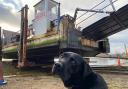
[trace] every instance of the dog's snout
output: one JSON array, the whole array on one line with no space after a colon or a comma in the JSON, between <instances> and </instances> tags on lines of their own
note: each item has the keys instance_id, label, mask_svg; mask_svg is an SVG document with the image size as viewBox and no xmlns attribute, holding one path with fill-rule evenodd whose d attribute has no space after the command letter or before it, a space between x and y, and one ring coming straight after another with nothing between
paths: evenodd
<instances>
[{"instance_id":1,"label":"dog's snout","mask_svg":"<svg viewBox=\"0 0 128 89\"><path fill-rule=\"evenodd\" d=\"M58 63L55 63L52 69L52 73L55 74L60 74L62 70L62 65Z\"/></svg>"}]
</instances>

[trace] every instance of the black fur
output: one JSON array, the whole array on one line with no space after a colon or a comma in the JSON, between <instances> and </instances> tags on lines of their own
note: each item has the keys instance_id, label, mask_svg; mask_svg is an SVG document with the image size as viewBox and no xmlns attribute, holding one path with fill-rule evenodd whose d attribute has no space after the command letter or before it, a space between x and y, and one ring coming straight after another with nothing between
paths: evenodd
<instances>
[{"instance_id":1,"label":"black fur","mask_svg":"<svg viewBox=\"0 0 128 89\"><path fill-rule=\"evenodd\" d=\"M53 67L52 72L58 75L59 75L63 82L65 86L69 88L70 89L108 89L107 85L103 78L98 74L94 72L93 71L89 65L85 62L81 56L75 53L71 52L66 52L62 54L61 54L59 58L59 61L55 62L54 66Z\"/></svg>"}]
</instances>

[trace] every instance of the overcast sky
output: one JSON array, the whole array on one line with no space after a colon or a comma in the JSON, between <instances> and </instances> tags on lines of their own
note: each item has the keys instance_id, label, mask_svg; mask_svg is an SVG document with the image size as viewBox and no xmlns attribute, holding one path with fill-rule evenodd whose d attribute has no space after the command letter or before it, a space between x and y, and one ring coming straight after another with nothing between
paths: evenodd
<instances>
[{"instance_id":1,"label":"overcast sky","mask_svg":"<svg viewBox=\"0 0 128 89\"><path fill-rule=\"evenodd\" d=\"M29 8L29 22L30 24L34 16L34 10L33 5L35 5L39 0L0 0L0 25L3 29L15 31L18 31L20 27L20 12L19 12L21 8L22 7L26 4L28 4ZM106 1L95 9L99 9L104 6L108 4L109 4L109 0L54 0L61 3L61 14L70 14L72 17L74 14L75 8L79 7L80 8L89 9L96 5L97 4L103 1ZM128 31L127 29L119 33L113 35L109 37L111 50L111 53L117 53L124 52L124 44L126 44L128 48ZM89 19L83 23L79 24L79 26L85 27L95 22L99 19L107 15L105 14L97 14L90 19ZM119 0L114 4L116 9L117 10L123 6L127 4L128 4L128 0ZM93 13L89 13L87 14L77 21L78 22ZM106 8L105 11L112 11L111 5L110 7ZM78 16L81 14L83 13L79 13Z\"/></svg>"}]
</instances>

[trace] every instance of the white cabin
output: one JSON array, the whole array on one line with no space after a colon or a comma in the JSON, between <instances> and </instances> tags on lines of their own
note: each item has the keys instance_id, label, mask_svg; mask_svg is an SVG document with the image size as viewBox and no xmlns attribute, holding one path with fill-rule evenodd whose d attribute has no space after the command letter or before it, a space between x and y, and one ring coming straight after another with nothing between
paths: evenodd
<instances>
[{"instance_id":1,"label":"white cabin","mask_svg":"<svg viewBox=\"0 0 128 89\"><path fill-rule=\"evenodd\" d=\"M56 22L58 17L58 4L60 4L52 0L42 0L39 2L34 6L35 10L35 17L33 21L33 28L35 32L35 35L40 35L46 33L47 33L50 28L51 24L55 24L53 25L56 26Z\"/></svg>"}]
</instances>

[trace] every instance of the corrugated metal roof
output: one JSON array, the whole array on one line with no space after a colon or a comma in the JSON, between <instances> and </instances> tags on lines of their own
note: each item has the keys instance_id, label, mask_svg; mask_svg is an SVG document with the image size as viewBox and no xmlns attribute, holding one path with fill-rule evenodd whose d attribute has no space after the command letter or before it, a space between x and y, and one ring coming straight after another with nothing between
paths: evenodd
<instances>
[{"instance_id":1,"label":"corrugated metal roof","mask_svg":"<svg viewBox=\"0 0 128 89\"><path fill-rule=\"evenodd\" d=\"M110 14L110 16L105 17L93 24L87 27L82 30L82 35L87 38L95 40L100 40L104 38L114 34L121 31L126 29L127 27L128 29L128 3L127 5L123 7L117 11Z\"/></svg>"}]
</instances>

